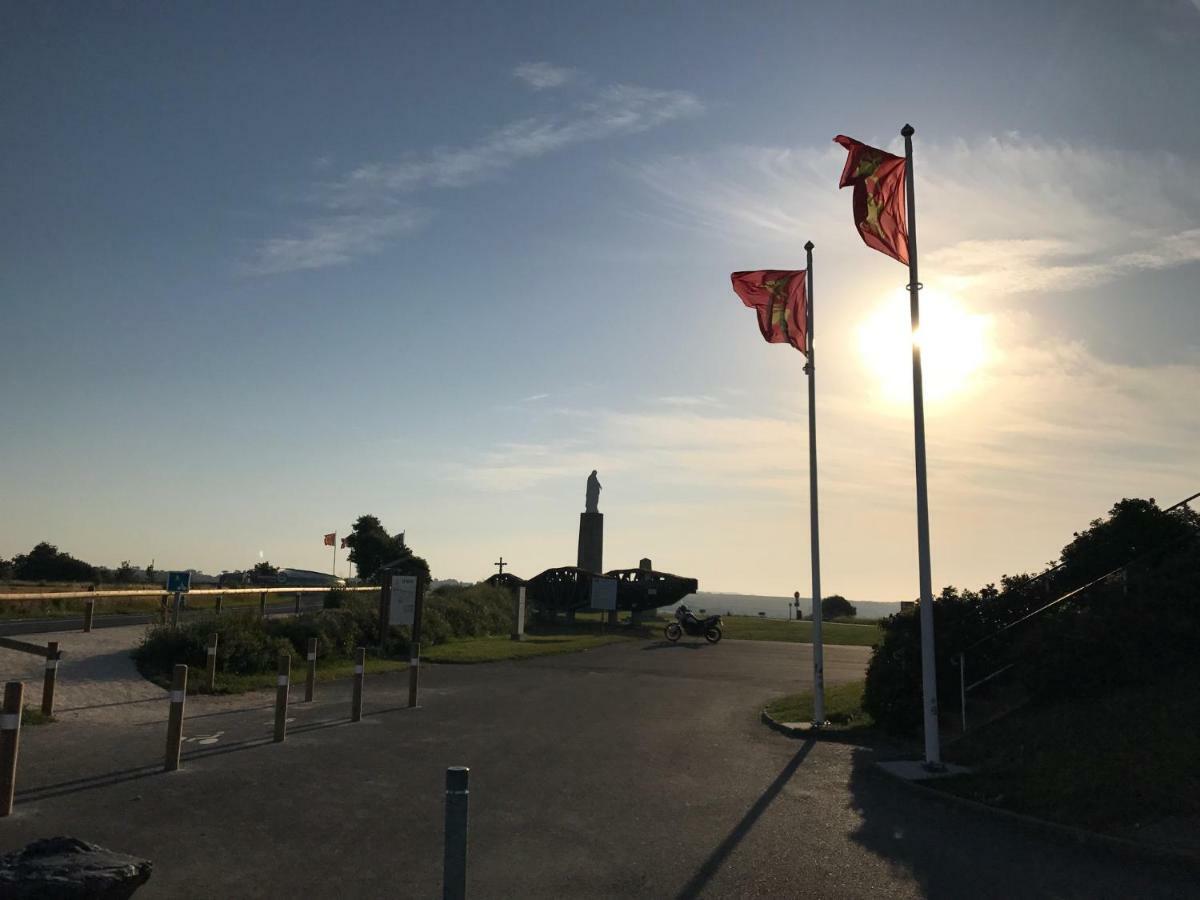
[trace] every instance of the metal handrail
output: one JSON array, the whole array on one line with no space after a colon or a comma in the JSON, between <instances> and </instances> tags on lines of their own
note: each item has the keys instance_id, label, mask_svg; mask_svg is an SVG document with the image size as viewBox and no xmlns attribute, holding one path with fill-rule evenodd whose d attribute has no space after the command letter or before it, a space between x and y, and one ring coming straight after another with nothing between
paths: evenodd
<instances>
[{"instance_id":1,"label":"metal handrail","mask_svg":"<svg viewBox=\"0 0 1200 900\"><path fill-rule=\"evenodd\" d=\"M148 589L127 591L89 591L30 593L0 593L0 602L7 601L53 600L140 597L153 597L170 596L172 592L162 589ZM240 588L216 588L194 589L186 592L189 596L208 595L281 593L287 594L326 592L332 590L355 592L380 591L379 585L343 587L331 585L322 587L262 587Z\"/></svg>"}]
</instances>

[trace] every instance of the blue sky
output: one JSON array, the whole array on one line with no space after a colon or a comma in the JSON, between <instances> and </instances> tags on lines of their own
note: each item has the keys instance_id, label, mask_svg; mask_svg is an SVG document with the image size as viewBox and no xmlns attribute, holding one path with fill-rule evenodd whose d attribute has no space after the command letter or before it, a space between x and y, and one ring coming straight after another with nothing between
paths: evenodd
<instances>
[{"instance_id":1,"label":"blue sky","mask_svg":"<svg viewBox=\"0 0 1200 900\"><path fill-rule=\"evenodd\" d=\"M0 16L0 108L7 148L0 160L0 300L7 339L1 361L0 556L47 539L91 561L239 569L259 559L320 569L329 563L319 537L368 511L407 535L440 577L483 578L500 553L523 575L572 561L587 472L600 469L608 566L634 565L644 555L715 590L787 594L808 584L806 409L800 356L763 342L727 284L730 270L803 266L803 241L815 241L824 587L863 600L914 595L916 574L904 268L861 245L851 223L837 132L897 150L900 125L915 124L918 221L929 317L943 316L943 369L927 345L934 582L974 586L1045 562L1084 524L1126 494L1172 501L1194 491L1200 379L1200 189L1197 178L1200 7L1168 3L812 4L78 4L9 5Z\"/></svg>"}]
</instances>

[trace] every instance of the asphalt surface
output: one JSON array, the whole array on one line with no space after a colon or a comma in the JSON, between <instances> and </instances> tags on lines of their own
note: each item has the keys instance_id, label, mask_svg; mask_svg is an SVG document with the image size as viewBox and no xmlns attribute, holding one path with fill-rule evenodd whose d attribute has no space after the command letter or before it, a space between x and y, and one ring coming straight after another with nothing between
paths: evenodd
<instances>
[{"instance_id":1,"label":"asphalt surface","mask_svg":"<svg viewBox=\"0 0 1200 900\"><path fill-rule=\"evenodd\" d=\"M443 789L446 766L471 766L469 892L472 898L747 897L1115 898L1200 896L1194 871L1120 859L1102 850L1061 843L1014 824L917 798L874 772L871 762L888 751L783 737L758 723L758 709L768 697L806 684L810 661L808 645L726 641L718 645L629 643L569 656L490 665L424 667L421 709L405 710L406 676L368 677L366 719L348 724L348 684L321 685L317 704L292 703L294 721L286 744L271 744L269 697L261 708L191 716L182 772L160 775L165 724L125 726L78 720L24 730L16 813L0 824L0 851L15 850L36 837L69 834L154 860L155 874L138 897L437 897L441 889ZM827 680L862 677L866 648L827 647Z\"/></svg>"}]
</instances>

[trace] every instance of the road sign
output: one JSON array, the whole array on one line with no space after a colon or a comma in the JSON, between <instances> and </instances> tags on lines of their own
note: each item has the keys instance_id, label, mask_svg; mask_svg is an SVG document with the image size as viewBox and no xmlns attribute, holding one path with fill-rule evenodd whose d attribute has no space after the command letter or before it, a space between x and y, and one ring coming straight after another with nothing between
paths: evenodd
<instances>
[{"instance_id":1,"label":"road sign","mask_svg":"<svg viewBox=\"0 0 1200 900\"><path fill-rule=\"evenodd\" d=\"M392 575L389 594L389 624L393 626L414 624L417 589L417 576L406 576Z\"/></svg>"},{"instance_id":2,"label":"road sign","mask_svg":"<svg viewBox=\"0 0 1200 900\"><path fill-rule=\"evenodd\" d=\"M169 571L167 574L166 590L171 593L187 593L190 589L190 571Z\"/></svg>"},{"instance_id":3,"label":"road sign","mask_svg":"<svg viewBox=\"0 0 1200 900\"><path fill-rule=\"evenodd\" d=\"M617 607L617 592L618 580L614 578L593 577L591 583L590 605L593 610L602 610L615 611Z\"/></svg>"}]
</instances>

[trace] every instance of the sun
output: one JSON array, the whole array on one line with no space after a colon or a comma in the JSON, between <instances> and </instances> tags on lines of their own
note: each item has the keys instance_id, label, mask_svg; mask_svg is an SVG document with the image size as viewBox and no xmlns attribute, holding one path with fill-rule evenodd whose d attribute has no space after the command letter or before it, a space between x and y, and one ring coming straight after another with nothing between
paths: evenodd
<instances>
[{"instance_id":1,"label":"sun","mask_svg":"<svg viewBox=\"0 0 1200 900\"><path fill-rule=\"evenodd\" d=\"M921 292L921 324L918 338L921 347L924 397L927 404L941 404L965 396L976 381L975 377L992 359L991 335L992 317L970 311L960 299L948 294L926 289ZM910 404L912 399L912 381L909 302L907 291L902 290L882 304L862 322L858 330L859 350L868 369L875 376L881 398L890 404L901 405Z\"/></svg>"}]
</instances>

